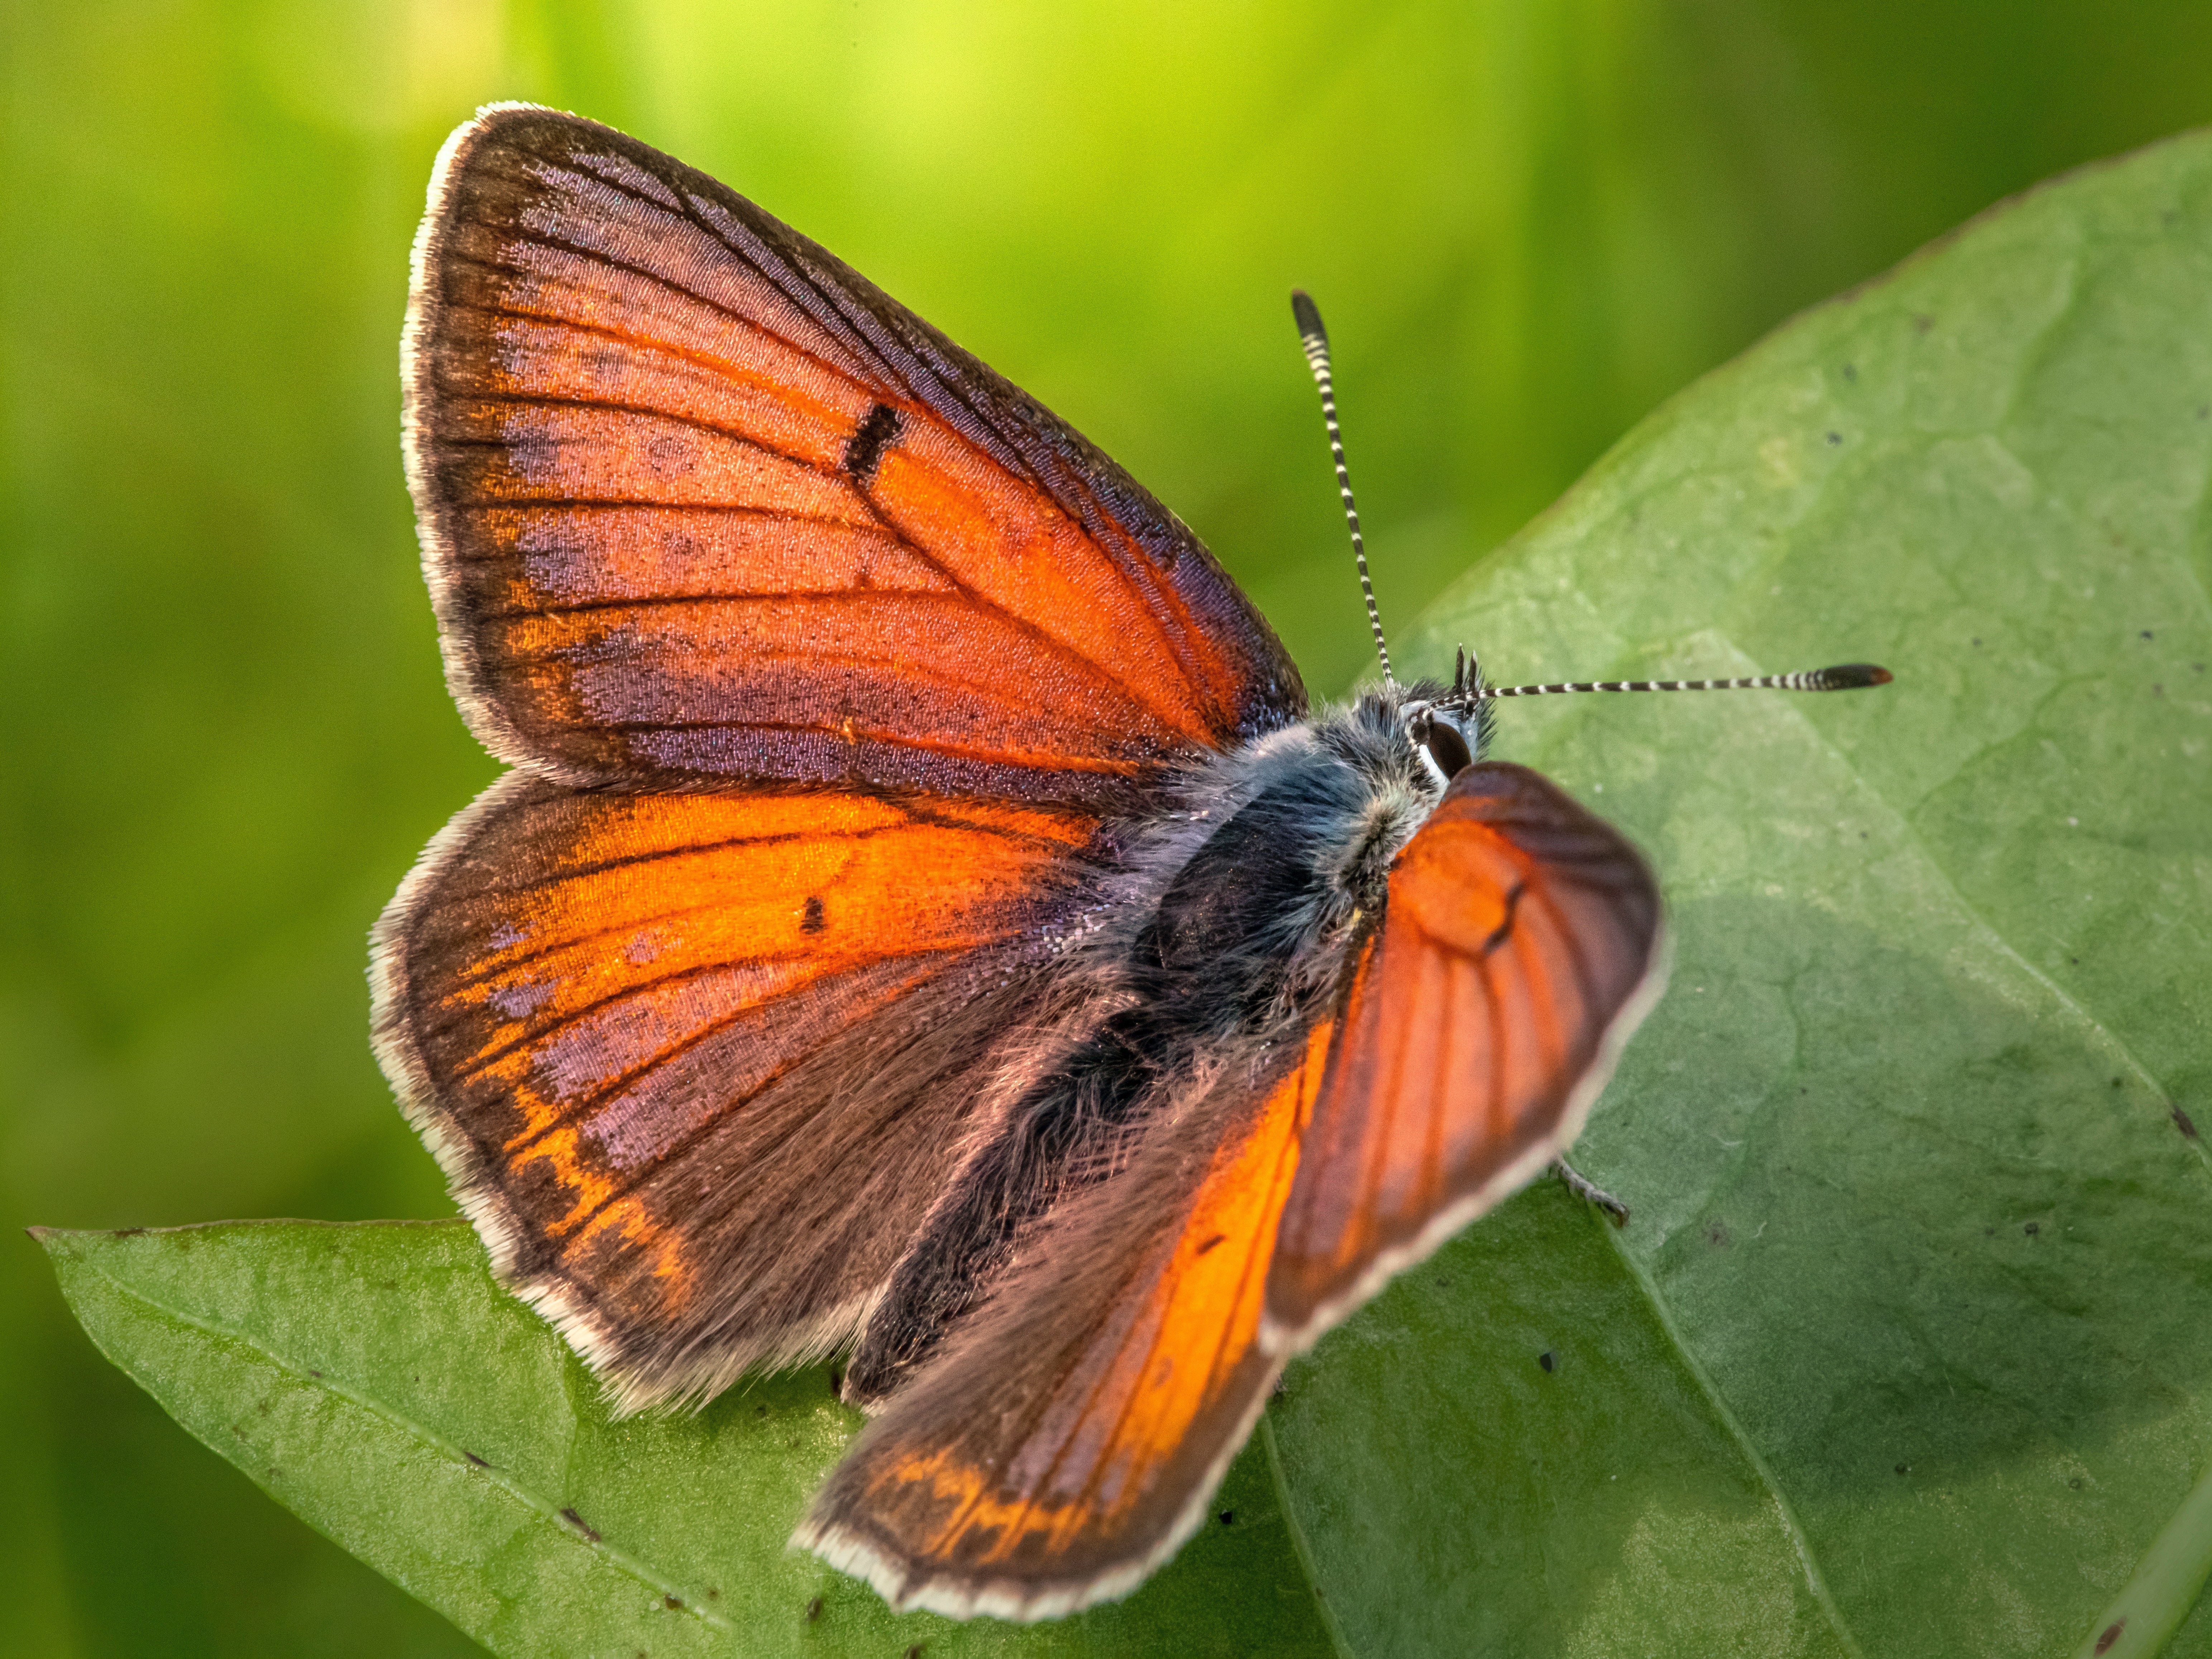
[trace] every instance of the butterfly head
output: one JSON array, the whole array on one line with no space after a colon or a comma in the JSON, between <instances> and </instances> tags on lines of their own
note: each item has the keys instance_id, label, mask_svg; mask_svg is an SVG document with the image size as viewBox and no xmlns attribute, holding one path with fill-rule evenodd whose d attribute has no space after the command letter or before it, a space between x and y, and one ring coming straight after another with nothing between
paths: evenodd
<instances>
[{"instance_id":1,"label":"butterfly head","mask_svg":"<svg viewBox=\"0 0 2212 1659\"><path fill-rule=\"evenodd\" d=\"M1480 720L1453 702L1448 688L1432 680L1407 684L1391 683L1365 691L1349 704L1325 713L1313 724L1314 742L1340 780L1340 817L1311 820L1332 825L1319 839L1319 864L1341 921L1374 914L1379 908L1391 862L1439 803L1450 780L1476 759L1481 743Z\"/></svg>"},{"instance_id":2,"label":"butterfly head","mask_svg":"<svg viewBox=\"0 0 2212 1659\"><path fill-rule=\"evenodd\" d=\"M1489 738L1490 703L1480 695L1480 672L1462 647L1458 653L1453 681L1448 688L1428 680L1406 689L1397 706L1398 717L1407 741L1442 786L1446 784L1480 757Z\"/></svg>"}]
</instances>

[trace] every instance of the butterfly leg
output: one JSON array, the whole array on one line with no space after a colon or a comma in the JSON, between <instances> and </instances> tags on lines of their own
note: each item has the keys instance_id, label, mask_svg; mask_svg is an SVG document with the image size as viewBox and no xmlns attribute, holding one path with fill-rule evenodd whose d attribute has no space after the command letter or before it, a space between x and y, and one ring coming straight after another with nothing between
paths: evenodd
<instances>
[{"instance_id":1,"label":"butterfly leg","mask_svg":"<svg viewBox=\"0 0 2212 1659\"><path fill-rule=\"evenodd\" d=\"M1630 1215L1629 1208L1622 1200L1595 1184L1572 1168L1563 1157L1554 1160L1553 1168L1562 1181L1573 1193L1605 1212L1617 1227L1626 1227Z\"/></svg>"}]
</instances>

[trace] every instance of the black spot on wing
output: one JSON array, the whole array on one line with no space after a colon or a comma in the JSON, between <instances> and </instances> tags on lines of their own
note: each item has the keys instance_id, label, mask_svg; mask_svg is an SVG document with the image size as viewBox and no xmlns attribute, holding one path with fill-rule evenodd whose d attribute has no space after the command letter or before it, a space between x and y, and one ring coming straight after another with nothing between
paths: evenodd
<instances>
[{"instance_id":1,"label":"black spot on wing","mask_svg":"<svg viewBox=\"0 0 2212 1659\"><path fill-rule=\"evenodd\" d=\"M884 452L896 444L903 431L903 418L899 410L887 404L877 404L872 406L848 441L841 464L842 470L864 489L872 481Z\"/></svg>"},{"instance_id":2,"label":"black spot on wing","mask_svg":"<svg viewBox=\"0 0 2212 1659\"><path fill-rule=\"evenodd\" d=\"M1486 957L1502 946L1511 936L1519 904L1526 891L1525 883L1516 881L1507 893L1503 920L1481 945L1480 954Z\"/></svg>"},{"instance_id":3,"label":"black spot on wing","mask_svg":"<svg viewBox=\"0 0 2212 1659\"><path fill-rule=\"evenodd\" d=\"M823 931L826 922L823 902L818 896L810 896L805 902L801 925L802 932L809 935L818 934Z\"/></svg>"}]
</instances>

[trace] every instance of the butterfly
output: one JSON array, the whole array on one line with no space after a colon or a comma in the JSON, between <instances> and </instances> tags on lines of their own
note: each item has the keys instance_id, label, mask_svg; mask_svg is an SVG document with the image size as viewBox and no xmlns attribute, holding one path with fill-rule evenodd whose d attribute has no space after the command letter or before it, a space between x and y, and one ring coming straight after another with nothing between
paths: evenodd
<instances>
[{"instance_id":1,"label":"butterfly","mask_svg":"<svg viewBox=\"0 0 2212 1659\"><path fill-rule=\"evenodd\" d=\"M1127 1593L1188 1536L1288 1360L1566 1146L1662 979L1662 909L1651 873L1626 840L1531 769L1485 759L1479 678L1382 687L1317 713L1269 627L1190 530L1073 429L840 262L713 179L594 122L533 106L488 106L445 143L416 244L404 348L406 465L449 684L473 732L511 769L435 837L376 926L372 955L378 1056L505 1282L554 1323L626 1411L702 1403L744 1372L845 1356L842 1396L870 1416L794 1538L904 1607L1038 1619Z\"/></svg>"}]
</instances>

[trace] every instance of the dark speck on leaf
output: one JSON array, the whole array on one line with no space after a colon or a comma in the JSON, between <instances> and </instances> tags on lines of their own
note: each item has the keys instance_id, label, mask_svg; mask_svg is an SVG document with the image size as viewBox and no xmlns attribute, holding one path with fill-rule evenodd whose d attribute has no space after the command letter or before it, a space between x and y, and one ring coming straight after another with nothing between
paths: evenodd
<instances>
[{"instance_id":1,"label":"dark speck on leaf","mask_svg":"<svg viewBox=\"0 0 2212 1659\"><path fill-rule=\"evenodd\" d=\"M2151 641L2154 637L2153 630L2144 629L2140 631L2140 637L2145 641Z\"/></svg>"},{"instance_id":2,"label":"dark speck on leaf","mask_svg":"<svg viewBox=\"0 0 2212 1659\"><path fill-rule=\"evenodd\" d=\"M310 1368L307 1374L312 1378L320 1380L323 1376L323 1373L318 1370Z\"/></svg>"},{"instance_id":3,"label":"dark speck on leaf","mask_svg":"<svg viewBox=\"0 0 2212 1659\"><path fill-rule=\"evenodd\" d=\"M1895 1473L1901 1476L1909 1473L1910 1466L1904 1462L1899 1462L1895 1465Z\"/></svg>"},{"instance_id":4,"label":"dark speck on leaf","mask_svg":"<svg viewBox=\"0 0 2212 1659\"><path fill-rule=\"evenodd\" d=\"M2122 1078L2115 1077L2111 1079L2111 1087L2117 1089L2124 1086L2124 1081Z\"/></svg>"},{"instance_id":5,"label":"dark speck on leaf","mask_svg":"<svg viewBox=\"0 0 2212 1659\"><path fill-rule=\"evenodd\" d=\"M1832 446L1839 446L1842 441L1841 434L1834 431L1828 431L1826 435L1827 443Z\"/></svg>"},{"instance_id":6,"label":"dark speck on leaf","mask_svg":"<svg viewBox=\"0 0 2212 1659\"><path fill-rule=\"evenodd\" d=\"M2198 1131L2190 1116L2179 1107L2172 1108L2171 1115L2177 1127L2186 1139L2198 1139Z\"/></svg>"},{"instance_id":7,"label":"dark speck on leaf","mask_svg":"<svg viewBox=\"0 0 2212 1659\"><path fill-rule=\"evenodd\" d=\"M823 1609L823 1599L817 1595L809 1600L805 1611L805 1620L810 1623L816 1622L820 1618Z\"/></svg>"},{"instance_id":8,"label":"dark speck on leaf","mask_svg":"<svg viewBox=\"0 0 2212 1659\"><path fill-rule=\"evenodd\" d=\"M1989 1227L1984 1229L1984 1237L1994 1237L1996 1230L1993 1227Z\"/></svg>"},{"instance_id":9,"label":"dark speck on leaf","mask_svg":"<svg viewBox=\"0 0 2212 1659\"><path fill-rule=\"evenodd\" d=\"M1546 1351L1538 1356L1538 1363L1541 1370L1548 1374L1554 1371L1556 1365L1555 1353L1552 1351Z\"/></svg>"},{"instance_id":10,"label":"dark speck on leaf","mask_svg":"<svg viewBox=\"0 0 2212 1659\"><path fill-rule=\"evenodd\" d=\"M922 1644L915 1643L909 1645L904 1653L903 1659L921 1659L924 1651Z\"/></svg>"},{"instance_id":11,"label":"dark speck on leaf","mask_svg":"<svg viewBox=\"0 0 2212 1659\"><path fill-rule=\"evenodd\" d=\"M1708 1224L1705 1230L1705 1235L1707 1243L1716 1247L1726 1246L1730 1241L1730 1234L1723 1223L1715 1220Z\"/></svg>"},{"instance_id":12,"label":"dark speck on leaf","mask_svg":"<svg viewBox=\"0 0 2212 1659\"><path fill-rule=\"evenodd\" d=\"M768 1413L769 1408L766 1403L756 1405L755 1413L757 1417L765 1417Z\"/></svg>"},{"instance_id":13,"label":"dark speck on leaf","mask_svg":"<svg viewBox=\"0 0 2212 1659\"><path fill-rule=\"evenodd\" d=\"M710 1587L706 1593L709 1599L720 1599L720 1593L718 1588Z\"/></svg>"},{"instance_id":14,"label":"dark speck on leaf","mask_svg":"<svg viewBox=\"0 0 2212 1659\"><path fill-rule=\"evenodd\" d=\"M1972 645L1978 647L1981 646L1983 642L1981 639L1978 637L1971 641Z\"/></svg>"},{"instance_id":15,"label":"dark speck on leaf","mask_svg":"<svg viewBox=\"0 0 2212 1659\"><path fill-rule=\"evenodd\" d=\"M2070 1489L2078 1490L2081 1489L2084 1484L2081 1477L2076 1476L2070 1479L2068 1483Z\"/></svg>"},{"instance_id":16,"label":"dark speck on leaf","mask_svg":"<svg viewBox=\"0 0 2212 1659\"><path fill-rule=\"evenodd\" d=\"M584 1521L573 1508L564 1508L560 1512L562 1517L568 1522L590 1541L596 1543L601 1541L601 1535Z\"/></svg>"},{"instance_id":17,"label":"dark speck on leaf","mask_svg":"<svg viewBox=\"0 0 2212 1659\"><path fill-rule=\"evenodd\" d=\"M2100 1633L2097 1639L2094 1651L2096 1655L2101 1655L2108 1651L2118 1639L2125 1626L2126 1620L2124 1616L2114 1622Z\"/></svg>"},{"instance_id":18,"label":"dark speck on leaf","mask_svg":"<svg viewBox=\"0 0 2212 1659\"><path fill-rule=\"evenodd\" d=\"M488 1461L471 1451L464 1451L464 1456L472 1465L477 1468L488 1469L491 1467Z\"/></svg>"},{"instance_id":19,"label":"dark speck on leaf","mask_svg":"<svg viewBox=\"0 0 2212 1659\"><path fill-rule=\"evenodd\" d=\"M1234 1511L1231 1510L1224 1510L1219 1512L1218 1518L1219 1524L1225 1526L1232 1525L1234 1519Z\"/></svg>"},{"instance_id":20,"label":"dark speck on leaf","mask_svg":"<svg viewBox=\"0 0 2212 1659\"><path fill-rule=\"evenodd\" d=\"M664 1606L672 1610L681 1609L684 1604L680 1598L672 1593L663 1595Z\"/></svg>"},{"instance_id":21,"label":"dark speck on leaf","mask_svg":"<svg viewBox=\"0 0 2212 1659\"><path fill-rule=\"evenodd\" d=\"M1847 363L1843 366L1842 372L1844 378L1848 381L1855 382L1856 378L1856 371L1854 365Z\"/></svg>"},{"instance_id":22,"label":"dark speck on leaf","mask_svg":"<svg viewBox=\"0 0 2212 1659\"><path fill-rule=\"evenodd\" d=\"M1932 328L1935 320L1932 316L1925 314L1914 315L1913 323L1917 333L1923 335Z\"/></svg>"},{"instance_id":23,"label":"dark speck on leaf","mask_svg":"<svg viewBox=\"0 0 2212 1659\"><path fill-rule=\"evenodd\" d=\"M2024 1224L2024 1233L2029 1237L2037 1237L2039 1233L2039 1223L2031 1221Z\"/></svg>"}]
</instances>

